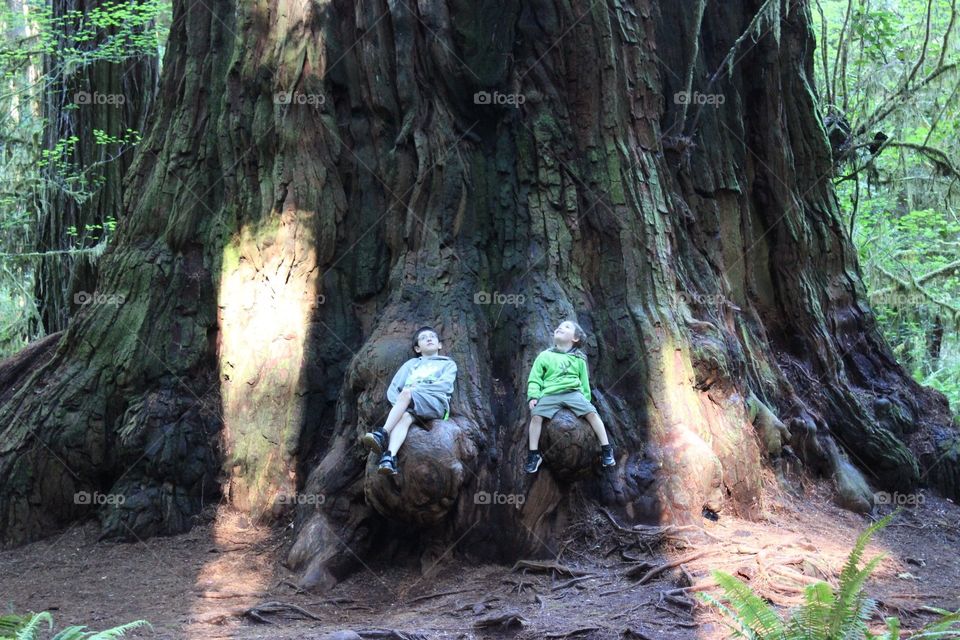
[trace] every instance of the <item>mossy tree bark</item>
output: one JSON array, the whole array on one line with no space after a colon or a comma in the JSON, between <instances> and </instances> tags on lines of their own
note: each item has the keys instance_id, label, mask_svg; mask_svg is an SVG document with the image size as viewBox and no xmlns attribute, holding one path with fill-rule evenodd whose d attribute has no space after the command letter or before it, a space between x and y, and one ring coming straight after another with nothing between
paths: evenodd
<instances>
[{"instance_id":1,"label":"mossy tree bark","mask_svg":"<svg viewBox=\"0 0 960 640\"><path fill-rule=\"evenodd\" d=\"M23 542L91 511L71 500L78 489L126 495L125 504L98 509L108 535L179 532L221 483L231 503L265 520L295 516L298 534L288 560L310 586L330 585L368 554L409 546L429 565L458 543L476 557L495 558L551 550L564 524L594 502L615 507L623 518L693 522L706 510L754 515L760 510L762 469L796 453L816 473L835 475L846 503L869 509L871 487L907 490L927 481L956 497L958 468L944 398L917 386L898 366L875 328L830 183L830 153L811 86L813 42L805 4L670 5L642 2L323 2L221 2L177 3L156 121L127 175L128 213L104 261L99 290L126 294L124 304L89 306L72 322L54 353L1 408L5 430L0 457L0 528L5 542ZM525 375L558 321L573 316L585 327L595 401L618 452L618 467L602 473L595 467L588 426L565 415L546 427L544 443L568 442L584 455L551 457L534 478L520 471L526 448ZM409 333L423 323L436 325L460 370L451 419L413 428L394 480L378 476L356 437L385 419L384 385L410 352ZM683 105L679 90L723 96L723 104ZM743 33L761 26L756 43Z\"/></svg>"}]
</instances>

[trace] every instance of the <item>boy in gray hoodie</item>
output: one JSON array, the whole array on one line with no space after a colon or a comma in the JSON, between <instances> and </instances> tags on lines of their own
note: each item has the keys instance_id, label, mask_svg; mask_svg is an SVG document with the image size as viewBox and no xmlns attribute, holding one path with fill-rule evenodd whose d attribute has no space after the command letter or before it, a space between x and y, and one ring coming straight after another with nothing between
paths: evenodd
<instances>
[{"instance_id":1,"label":"boy in gray hoodie","mask_svg":"<svg viewBox=\"0 0 960 640\"><path fill-rule=\"evenodd\" d=\"M438 354L442 346L435 330L428 326L419 328L413 339L413 350L419 357L412 358L405 362L396 373L387 389L387 399L393 406L382 428L365 434L361 437L361 443L378 454L382 453L378 471L383 474L397 474L396 456L407 435L410 426L416 417L422 420L445 419L449 416L449 401L452 394L458 368L452 359Z\"/></svg>"}]
</instances>

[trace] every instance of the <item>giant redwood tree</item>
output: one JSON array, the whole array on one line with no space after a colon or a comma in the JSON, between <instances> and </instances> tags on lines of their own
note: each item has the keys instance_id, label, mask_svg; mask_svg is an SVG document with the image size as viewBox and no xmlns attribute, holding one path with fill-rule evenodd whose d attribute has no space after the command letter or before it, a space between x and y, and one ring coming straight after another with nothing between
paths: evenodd
<instances>
[{"instance_id":1,"label":"giant redwood tree","mask_svg":"<svg viewBox=\"0 0 960 640\"><path fill-rule=\"evenodd\" d=\"M437 1L178 0L157 103L124 185L125 215L115 241L102 258L97 300L83 307L57 344L37 344L3 365L0 530L6 545L33 540L95 512L108 536L127 537L182 532L204 503L219 497L265 521L295 516L298 534L287 560L310 586L330 585L369 555L403 547L431 561L454 547L491 559L552 550L563 527L593 504L604 504L625 520L695 521L706 512L759 513L763 477L795 482L796 470L835 478L838 498L851 508L869 510L874 489L907 491L923 483L958 498L958 444L943 396L915 384L898 365L877 331L831 186L831 159L812 80L813 41L808 4L787 0L667 3L617 0ZM595 401L617 446L618 466L600 472L588 427L562 412L544 427L545 465L535 477L521 473L526 434L525 383L529 365L565 317L583 324ZM385 383L410 352L410 333L422 324L434 324L460 370L449 419L412 429L395 479L378 475L356 437L385 419ZM82 492L124 497L103 503L74 497Z\"/></svg>"}]
</instances>

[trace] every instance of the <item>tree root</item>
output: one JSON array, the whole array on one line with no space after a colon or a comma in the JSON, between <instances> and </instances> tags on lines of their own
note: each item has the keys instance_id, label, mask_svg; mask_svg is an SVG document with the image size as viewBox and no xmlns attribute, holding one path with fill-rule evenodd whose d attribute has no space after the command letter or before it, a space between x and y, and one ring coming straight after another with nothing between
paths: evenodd
<instances>
[{"instance_id":1,"label":"tree root","mask_svg":"<svg viewBox=\"0 0 960 640\"><path fill-rule=\"evenodd\" d=\"M269 601L250 607L236 607L224 612L213 613L197 621L204 624L221 624L228 619L234 617L247 617L257 622L265 624L275 624L263 616L289 610L304 617L316 620L322 620L322 618L297 605L276 601Z\"/></svg>"},{"instance_id":2,"label":"tree root","mask_svg":"<svg viewBox=\"0 0 960 640\"><path fill-rule=\"evenodd\" d=\"M314 620L322 620L321 617L295 604L276 601L272 601L259 604L245 610L244 615L262 623L273 624L273 622L265 618L263 615L279 613L285 611L293 612Z\"/></svg>"},{"instance_id":3,"label":"tree root","mask_svg":"<svg viewBox=\"0 0 960 640\"><path fill-rule=\"evenodd\" d=\"M712 552L708 550L703 550L688 555L662 564L652 568L644 572L636 584L644 584L665 571L699 558ZM647 568L638 566L626 572L626 576L631 578L635 577Z\"/></svg>"},{"instance_id":4,"label":"tree root","mask_svg":"<svg viewBox=\"0 0 960 640\"><path fill-rule=\"evenodd\" d=\"M482 619L474 623L474 627L481 629L495 629L506 630L511 628L522 627L528 624L528 620L516 610L512 610Z\"/></svg>"},{"instance_id":5,"label":"tree root","mask_svg":"<svg viewBox=\"0 0 960 640\"><path fill-rule=\"evenodd\" d=\"M593 574L590 574L570 579L562 583L555 585L551 587L551 591L556 591L573 585L583 581L599 577Z\"/></svg>"},{"instance_id":6,"label":"tree root","mask_svg":"<svg viewBox=\"0 0 960 640\"><path fill-rule=\"evenodd\" d=\"M572 577L585 577L591 575L587 572L572 568L554 561L520 560L512 566L511 571L515 571L522 569L537 572L547 572L552 570L559 574L563 574Z\"/></svg>"},{"instance_id":7,"label":"tree root","mask_svg":"<svg viewBox=\"0 0 960 640\"><path fill-rule=\"evenodd\" d=\"M591 627L584 627L565 632L549 633L543 637L557 640L583 634L589 633L600 630L600 627L593 626Z\"/></svg>"},{"instance_id":8,"label":"tree root","mask_svg":"<svg viewBox=\"0 0 960 640\"><path fill-rule=\"evenodd\" d=\"M473 589L460 589L458 590L452 590L428 594L419 596L412 599L407 602L408 605L444 596L465 593L473 591Z\"/></svg>"}]
</instances>

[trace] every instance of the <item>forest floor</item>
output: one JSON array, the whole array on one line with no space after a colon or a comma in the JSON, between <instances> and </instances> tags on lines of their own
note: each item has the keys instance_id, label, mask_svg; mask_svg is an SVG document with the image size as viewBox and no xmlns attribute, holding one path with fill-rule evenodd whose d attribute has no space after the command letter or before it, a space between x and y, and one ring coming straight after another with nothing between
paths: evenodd
<instances>
[{"instance_id":1,"label":"forest floor","mask_svg":"<svg viewBox=\"0 0 960 640\"><path fill-rule=\"evenodd\" d=\"M137 630L125 637L184 639L326 638L335 631L353 630L360 635L338 634L337 638L369 638L721 638L726 633L716 612L691 600L688 595L710 584L709 570L717 567L738 575L779 605L795 604L802 584L820 576L834 581L856 538L872 520L841 509L832 504L828 487L823 483L808 487L805 497L766 496L763 519L750 522L721 513L718 521L703 520L703 527L626 530L599 513L571 529L572 540L551 568L533 563L526 567L470 564L449 555L426 577L412 566L370 565L324 594L298 593L291 573L282 565L292 532L250 525L244 516L220 506L210 521L185 534L133 543L97 541L97 523L78 524L51 538L0 553L0 609L20 612L50 610L58 627L83 623L96 630L142 618L152 622L155 631ZM928 494L920 506L904 511L874 538L866 557L886 553L867 590L882 606L882 615L901 615L905 628L917 628L931 618L922 606L960 609L960 506ZM291 608L277 609L263 603L295 604L317 620Z\"/></svg>"}]
</instances>

